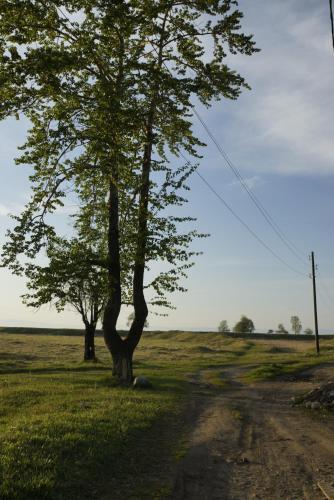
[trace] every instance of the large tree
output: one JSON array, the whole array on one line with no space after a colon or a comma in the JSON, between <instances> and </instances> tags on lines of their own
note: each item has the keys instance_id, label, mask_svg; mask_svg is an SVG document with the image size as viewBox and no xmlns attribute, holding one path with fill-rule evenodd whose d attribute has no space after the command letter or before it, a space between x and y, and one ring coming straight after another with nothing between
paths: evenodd
<instances>
[{"instance_id":1,"label":"large tree","mask_svg":"<svg viewBox=\"0 0 334 500\"><path fill-rule=\"evenodd\" d=\"M21 273L23 264L15 258L21 253L34 258L55 235L55 228L45 217L62 205L68 183L79 191L93 181L97 188L101 212L105 220L108 241L106 258L89 256L90 265L99 265L108 271L108 298L104 313L103 324L105 342L112 355L114 373L127 382L132 381L132 356L141 336L147 313L144 276L150 261L159 260L171 266L153 278L150 283L157 293L153 303L168 305L165 294L182 288L178 281L186 272L191 254L187 248L196 232L180 233L180 224L190 219L177 216L169 217L166 208L182 204L185 200L179 193L193 169L186 165L177 169L170 167L171 156L178 157L185 152L196 157L196 148L202 143L192 134L192 96L208 107L213 100L223 98L236 99L247 82L225 64L226 55L239 53L250 55L256 50L252 38L240 32L241 13L237 8L237 2L230 0L197 0L191 1L155 0L62 0L57 1L41 0L0 0L0 119L23 112L31 120L31 128L19 162L33 166L33 196L9 237L4 253L4 264ZM123 302L134 304L134 318L127 337L122 339L117 331L117 322ZM132 281L131 293L125 300L121 283Z\"/></svg>"}]
</instances>

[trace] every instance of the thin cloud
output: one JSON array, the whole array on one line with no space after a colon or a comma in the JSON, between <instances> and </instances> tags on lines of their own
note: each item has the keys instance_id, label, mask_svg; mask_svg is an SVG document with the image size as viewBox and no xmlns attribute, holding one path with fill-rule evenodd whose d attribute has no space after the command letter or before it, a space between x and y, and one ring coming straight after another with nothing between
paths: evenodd
<instances>
[{"instance_id":1,"label":"thin cloud","mask_svg":"<svg viewBox=\"0 0 334 500\"><path fill-rule=\"evenodd\" d=\"M301 10L299 1L280 2L279 8L264 0L260 0L252 6L241 1L241 9L245 12L244 31L253 33L261 49L260 53L248 58L242 56L228 62L246 78L252 87L250 92L245 91L236 103L223 103L212 110L214 123L211 127L215 131L215 135L227 145L227 152L235 164L253 173L308 174L334 174L333 135L331 126L334 108L332 98L332 90L334 86L334 75L333 56L330 50L327 13L318 2L305 2ZM259 10L263 13L260 17L256 15Z\"/></svg>"},{"instance_id":2,"label":"thin cloud","mask_svg":"<svg viewBox=\"0 0 334 500\"><path fill-rule=\"evenodd\" d=\"M255 176L247 177L242 178L249 189L254 190L259 187L265 184L265 180L261 177L257 175L253 175ZM236 187L240 188L240 183L241 182L236 179L228 184L228 186L233 188Z\"/></svg>"},{"instance_id":3,"label":"thin cloud","mask_svg":"<svg viewBox=\"0 0 334 500\"><path fill-rule=\"evenodd\" d=\"M15 204L7 204L9 205L1 204L0 202L0 217L7 217L10 215L16 215L20 213L23 210L24 206L23 205Z\"/></svg>"}]
</instances>

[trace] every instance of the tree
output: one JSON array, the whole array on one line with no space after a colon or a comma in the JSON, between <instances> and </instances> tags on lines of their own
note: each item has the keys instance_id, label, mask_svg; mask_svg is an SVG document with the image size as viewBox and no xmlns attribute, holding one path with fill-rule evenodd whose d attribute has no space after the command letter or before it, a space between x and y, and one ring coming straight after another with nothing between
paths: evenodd
<instances>
[{"instance_id":1,"label":"tree","mask_svg":"<svg viewBox=\"0 0 334 500\"><path fill-rule=\"evenodd\" d=\"M227 332L229 332L230 331L226 320L222 320L219 325L218 327L218 331L222 333Z\"/></svg>"},{"instance_id":2,"label":"tree","mask_svg":"<svg viewBox=\"0 0 334 500\"><path fill-rule=\"evenodd\" d=\"M288 332L283 325L284 324L279 324L277 329L276 333L281 334L287 334Z\"/></svg>"},{"instance_id":3,"label":"tree","mask_svg":"<svg viewBox=\"0 0 334 500\"><path fill-rule=\"evenodd\" d=\"M292 331L296 334L300 334L302 329L302 325L298 316L291 316L290 322L291 322Z\"/></svg>"},{"instance_id":4,"label":"tree","mask_svg":"<svg viewBox=\"0 0 334 500\"><path fill-rule=\"evenodd\" d=\"M241 318L239 322L238 321L232 330L236 333L250 333L254 332L255 329L253 321L245 316L241 316Z\"/></svg>"},{"instance_id":5,"label":"tree","mask_svg":"<svg viewBox=\"0 0 334 500\"><path fill-rule=\"evenodd\" d=\"M189 217L172 216L166 212L166 208L182 205L186 200L178 191L188 188L186 181L195 168L189 164L171 168L169 163L171 155L177 158L184 153L197 157L196 148L203 144L193 135L191 119L192 97L197 98L206 106L221 98L236 99L247 85L244 79L224 63L228 52L250 55L256 51L252 37L240 33L241 14L230 0L192 2L121 0L117 2L89 0L67 0L59 4L48 0L17 2L0 0L0 51L0 119L24 113L32 124L22 155L18 162L33 166L33 197L17 220L17 226L9 234L4 250L4 263L17 273L25 272L16 256L22 254L33 259L56 235L57 231L47 217L62 205L69 184L82 193L93 183L97 188L98 208L104 221L108 240L106 256L96 255L87 259L88 264L100 266L108 272L108 296L103 318L104 340L113 358L113 373L128 383L132 381L132 356L139 342L148 312L145 290L148 285L156 292L151 304L170 306L165 294L185 289L179 282L192 264L189 246L193 238L201 236L195 231L182 232L182 223L192 221ZM134 318L126 338L121 338L117 331L117 321L123 303L134 305ZM148 284L144 281L149 262L158 260L171 268L161 272ZM86 210L96 209L97 204L87 200ZM206 47L212 44L213 51L206 54ZM198 23L203 16L206 22Z\"/></svg>"},{"instance_id":6,"label":"tree","mask_svg":"<svg viewBox=\"0 0 334 500\"><path fill-rule=\"evenodd\" d=\"M79 314L85 326L84 360L95 360L95 334L97 323L105 306L107 295L107 274L105 270L95 266L87 266L85 256L88 250L76 239L70 241L60 240L47 248L47 255L49 262L47 266L42 266L31 263L26 266L25 273L28 280L27 285L29 292L23 296L23 302L30 307L38 308L42 305L49 303L55 307L58 312L63 311L68 304Z\"/></svg>"},{"instance_id":7,"label":"tree","mask_svg":"<svg viewBox=\"0 0 334 500\"><path fill-rule=\"evenodd\" d=\"M304 331L305 334L308 335L313 335L313 330L310 328L306 328Z\"/></svg>"}]
</instances>

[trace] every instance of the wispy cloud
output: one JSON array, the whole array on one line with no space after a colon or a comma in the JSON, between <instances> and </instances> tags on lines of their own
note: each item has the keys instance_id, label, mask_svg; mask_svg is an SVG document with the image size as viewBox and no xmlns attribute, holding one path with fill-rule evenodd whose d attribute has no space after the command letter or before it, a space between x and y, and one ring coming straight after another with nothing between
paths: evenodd
<instances>
[{"instance_id":1,"label":"wispy cloud","mask_svg":"<svg viewBox=\"0 0 334 500\"><path fill-rule=\"evenodd\" d=\"M328 12L319 2L304 1L301 9L300 1L281 1L278 6L264 0L259 0L254 7L241 0L241 10L245 11L245 32L253 32L262 52L251 57L238 57L230 60L231 65L237 68L252 86L252 91L244 93L236 103L224 103L213 110L216 135L221 138L234 162L252 172L267 172L287 174L334 174L334 157L332 123L334 107L332 95L334 86L334 71L333 56L330 44L330 30ZM255 15L261 9L261 16Z\"/></svg>"},{"instance_id":2,"label":"wispy cloud","mask_svg":"<svg viewBox=\"0 0 334 500\"><path fill-rule=\"evenodd\" d=\"M243 177L244 182L247 186L249 189L253 190L265 184L265 181L262 176L261 178L258 174L250 177ZM235 179L228 184L229 187L240 187L240 181L236 179Z\"/></svg>"},{"instance_id":3,"label":"wispy cloud","mask_svg":"<svg viewBox=\"0 0 334 500\"><path fill-rule=\"evenodd\" d=\"M8 205L0 203L0 217L7 217L10 215L16 215L22 211L24 207L22 206L24 205L16 204L8 204Z\"/></svg>"}]
</instances>

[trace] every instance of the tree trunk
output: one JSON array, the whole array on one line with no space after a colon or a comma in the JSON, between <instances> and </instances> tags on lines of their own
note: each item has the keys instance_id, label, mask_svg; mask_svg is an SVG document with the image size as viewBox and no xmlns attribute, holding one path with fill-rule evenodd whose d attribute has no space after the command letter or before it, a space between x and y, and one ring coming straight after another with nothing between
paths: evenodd
<instances>
[{"instance_id":1,"label":"tree trunk","mask_svg":"<svg viewBox=\"0 0 334 500\"><path fill-rule=\"evenodd\" d=\"M132 354L130 350L126 349L126 342L123 341L123 345L124 349L117 353L113 352L112 354L113 362L113 375L119 379L119 381L129 385L133 382Z\"/></svg>"},{"instance_id":2,"label":"tree trunk","mask_svg":"<svg viewBox=\"0 0 334 500\"><path fill-rule=\"evenodd\" d=\"M95 353L95 326L91 325L86 325L85 337L85 341L84 360L87 361L92 360L96 360Z\"/></svg>"},{"instance_id":3,"label":"tree trunk","mask_svg":"<svg viewBox=\"0 0 334 500\"><path fill-rule=\"evenodd\" d=\"M119 210L118 187L118 162L112 163L112 179L109 189L109 226L108 237L109 259L109 273L110 293L108 302L104 312L103 325L105 343L112 355L113 361L113 374L118 377L120 381L129 384L133 382L132 359L133 353L140 340L148 313L144 292L144 278L146 254L150 179L152 151L154 140L153 130L159 90L158 80L154 86L152 98L148 114L146 128L146 142L143 156L138 217L138 231L133 281L133 293L134 319L127 337L124 341L117 332L116 326L121 307L121 285L119 237ZM160 42L158 67L161 69L163 58L163 46L168 10L165 16ZM121 62L118 79L120 83L123 78L123 66ZM124 56L124 44L120 53Z\"/></svg>"}]
</instances>

